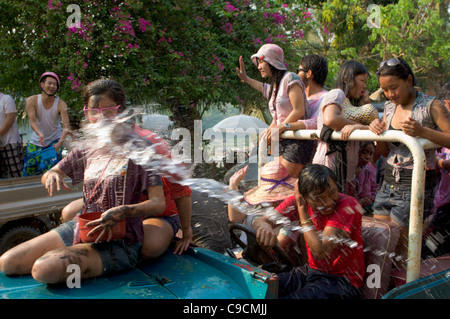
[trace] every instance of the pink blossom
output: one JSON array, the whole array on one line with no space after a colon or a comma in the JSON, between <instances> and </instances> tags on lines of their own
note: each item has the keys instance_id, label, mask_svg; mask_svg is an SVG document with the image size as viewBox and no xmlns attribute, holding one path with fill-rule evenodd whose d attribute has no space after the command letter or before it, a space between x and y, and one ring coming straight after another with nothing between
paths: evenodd
<instances>
[{"instance_id":1,"label":"pink blossom","mask_svg":"<svg viewBox=\"0 0 450 319\"><path fill-rule=\"evenodd\" d=\"M231 2L226 2L225 11L229 12L238 11L240 10L229 3Z\"/></svg>"},{"instance_id":2,"label":"pink blossom","mask_svg":"<svg viewBox=\"0 0 450 319\"><path fill-rule=\"evenodd\" d=\"M253 34L252 38L252 42L255 47L260 47L263 43L260 39L259 37L255 39L255 37Z\"/></svg>"},{"instance_id":3,"label":"pink blossom","mask_svg":"<svg viewBox=\"0 0 450 319\"><path fill-rule=\"evenodd\" d=\"M304 35L302 31L303 30L294 30L293 33L293 38L298 39L302 38L303 40Z\"/></svg>"},{"instance_id":4,"label":"pink blossom","mask_svg":"<svg viewBox=\"0 0 450 319\"><path fill-rule=\"evenodd\" d=\"M273 42L272 35L269 35L268 38L267 38L263 41L266 43L272 43Z\"/></svg>"},{"instance_id":5,"label":"pink blossom","mask_svg":"<svg viewBox=\"0 0 450 319\"><path fill-rule=\"evenodd\" d=\"M282 4L283 9L284 8L288 8L288 4Z\"/></svg>"},{"instance_id":6,"label":"pink blossom","mask_svg":"<svg viewBox=\"0 0 450 319\"><path fill-rule=\"evenodd\" d=\"M80 22L80 24L78 28L76 27L69 27L68 29L71 33L76 34L78 34L78 36L89 42L91 38L89 35L89 33L93 25L92 24Z\"/></svg>"},{"instance_id":7,"label":"pink blossom","mask_svg":"<svg viewBox=\"0 0 450 319\"><path fill-rule=\"evenodd\" d=\"M139 27L142 32L145 32L147 27L147 26L151 26L151 23L142 18L139 18Z\"/></svg>"},{"instance_id":8,"label":"pink blossom","mask_svg":"<svg viewBox=\"0 0 450 319\"><path fill-rule=\"evenodd\" d=\"M116 30L119 30L122 34L126 34L130 35L134 37L135 35L135 33L130 20L119 20L118 22L118 26L116 26Z\"/></svg>"},{"instance_id":9,"label":"pink blossom","mask_svg":"<svg viewBox=\"0 0 450 319\"><path fill-rule=\"evenodd\" d=\"M231 23L229 22L226 23L226 24L222 26L222 30L229 34L233 32L234 31Z\"/></svg>"},{"instance_id":10,"label":"pink blossom","mask_svg":"<svg viewBox=\"0 0 450 319\"><path fill-rule=\"evenodd\" d=\"M61 2L59 2L54 5L53 2L55 0L49 0L47 5L46 7L51 10L55 10L62 6L64 4Z\"/></svg>"},{"instance_id":11,"label":"pink blossom","mask_svg":"<svg viewBox=\"0 0 450 319\"><path fill-rule=\"evenodd\" d=\"M301 13L303 14L305 19L311 18L312 14L309 12L305 11Z\"/></svg>"},{"instance_id":12,"label":"pink blossom","mask_svg":"<svg viewBox=\"0 0 450 319\"><path fill-rule=\"evenodd\" d=\"M283 24L287 17L283 14L283 15L277 12L272 14L272 17L274 21L274 23L278 25Z\"/></svg>"},{"instance_id":13,"label":"pink blossom","mask_svg":"<svg viewBox=\"0 0 450 319\"><path fill-rule=\"evenodd\" d=\"M81 82L78 78L74 78L76 79L73 79L72 83L73 87L72 85L72 90L76 91L77 92L81 91L80 90L79 87L81 86Z\"/></svg>"}]
</instances>

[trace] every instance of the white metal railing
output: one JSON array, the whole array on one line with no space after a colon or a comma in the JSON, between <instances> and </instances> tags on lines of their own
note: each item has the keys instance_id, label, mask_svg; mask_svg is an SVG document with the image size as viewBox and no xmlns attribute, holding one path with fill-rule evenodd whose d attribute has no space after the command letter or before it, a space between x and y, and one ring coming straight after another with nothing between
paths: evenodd
<instances>
[{"instance_id":1,"label":"white metal railing","mask_svg":"<svg viewBox=\"0 0 450 319\"><path fill-rule=\"evenodd\" d=\"M406 282L410 282L419 279L421 256L422 236L423 214L426 165L425 153L423 150L442 147L424 138L417 138L407 135L400 131L388 130L379 135L377 135L368 130L356 130L349 136L348 141L370 141L393 142L399 142L404 144L408 147L412 154L414 159L414 163L412 175L410 211L408 252ZM288 139L319 140L320 130L298 130L296 131L289 131L282 133L281 138ZM260 169L266 161L266 147L265 139L262 139L258 151L258 178L260 175ZM331 139L336 140L342 140L341 133L336 131L331 134Z\"/></svg>"}]
</instances>

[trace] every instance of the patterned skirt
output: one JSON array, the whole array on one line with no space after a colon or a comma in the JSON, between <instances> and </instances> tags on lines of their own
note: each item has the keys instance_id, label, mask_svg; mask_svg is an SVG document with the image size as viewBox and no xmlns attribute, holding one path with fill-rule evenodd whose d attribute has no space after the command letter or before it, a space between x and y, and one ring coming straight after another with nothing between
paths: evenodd
<instances>
[{"instance_id":1,"label":"patterned skirt","mask_svg":"<svg viewBox=\"0 0 450 319\"><path fill-rule=\"evenodd\" d=\"M57 143L57 139L48 146L44 147L40 147L28 142L24 157L24 163L22 171L22 176L28 176L41 175L52 167L59 162L62 158L62 148L56 151L54 151L53 145Z\"/></svg>"},{"instance_id":2,"label":"patterned skirt","mask_svg":"<svg viewBox=\"0 0 450 319\"><path fill-rule=\"evenodd\" d=\"M8 144L4 147L0 147L0 178L7 178L20 177L21 175L23 163L23 147L21 143L17 143L15 144Z\"/></svg>"}]
</instances>

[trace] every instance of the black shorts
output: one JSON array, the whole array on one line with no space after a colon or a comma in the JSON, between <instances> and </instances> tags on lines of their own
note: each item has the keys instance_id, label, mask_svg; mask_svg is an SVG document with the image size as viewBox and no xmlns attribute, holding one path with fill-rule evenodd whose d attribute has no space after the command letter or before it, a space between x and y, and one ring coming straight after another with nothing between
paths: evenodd
<instances>
[{"instance_id":1,"label":"black shorts","mask_svg":"<svg viewBox=\"0 0 450 319\"><path fill-rule=\"evenodd\" d=\"M280 154L285 160L293 163L307 165L305 164L311 163L316 147L316 142L312 140L283 139L280 143Z\"/></svg>"},{"instance_id":2,"label":"black shorts","mask_svg":"<svg viewBox=\"0 0 450 319\"><path fill-rule=\"evenodd\" d=\"M142 245L141 243L128 244L122 239L112 241L88 244L98 251L103 267L103 274L115 273L135 267L139 259ZM71 220L51 230L58 233L63 241L66 247L73 245L74 228L76 224L76 220Z\"/></svg>"}]
</instances>

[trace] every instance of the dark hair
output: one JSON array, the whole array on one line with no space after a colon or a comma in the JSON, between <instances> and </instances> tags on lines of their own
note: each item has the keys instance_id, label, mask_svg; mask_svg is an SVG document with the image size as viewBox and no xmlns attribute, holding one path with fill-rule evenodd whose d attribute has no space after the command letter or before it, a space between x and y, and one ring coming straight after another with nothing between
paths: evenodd
<instances>
[{"instance_id":1,"label":"dark hair","mask_svg":"<svg viewBox=\"0 0 450 319\"><path fill-rule=\"evenodd\" d=\"M326 80L328 73L328 65L327 60L323 57L315 54L311 54L302 58L300 64L304 69L311 70L313 76L313 81L322 86L323 86Z\"/></svg>"},{"instance_id":2,"label":"dark hair","mask_svg":"<svg viewBox=\"0 0 450 319\"><path fill-rule=\"evenodd\" d=\"M315 191L322 193L329 187L329 183L330 179L337 183L337 178L335 174L331 169L326 166L318 164L307 164L302 170L299 176L298 183L298 189L301 195L305 197Z\"/></svg>"},{"instance_id":3,"label":"dark hair","mask_svg":"<svg viewBox=\"0 0 450 319\"><path fill-rule=\"evenodd\" d=\"M401 58L397 58L397 59L400 63L397 64L392 66L387 65L387 63L382 66L377 70L376 74L379 80L380 75L381 76L395 76L406 81L411 74L412 78L414 87L417 84L416 79L413 72L411 68L406 61Z\"/></svg>"},{"instance_id":4,"label":"dark hair","mask_svg":"<svg viewBox=\"0 0 450 319\"><path fill-rule=\"evenodd\" d=\"M367 147L365 146L372 145L375 149L375 143L372 141L364 141L360 142L359 154L360 153Z\"/></svg>"},{"instance_id":5,"label":"dark hair","mask_svg":"<svg viewBox=\"0 0 450 319\"><path fill-rule=\"evenodd\" d=\"M274 108L275 106L275 102L278 92L279 86L280 88L280 83L284 75L287 71L285 70L280 70L276 68L266 61L270 67L270 69L272 73L270 88L268 100L270 101L273 93L275 93L274 100ZM273 92L274 90L275 84L277 89Z\"/></svg>"},{"instance_id":6,"label":"dark hair","mask_svg":"<svg viewBox=\"0 0 450 319\"><path fill-rule=\"evenodd\" d=\"M92 82L85 86L82 93L84 104L87 105L91 97L98 97L103 95L109 98L121 106L118 111L123 112L126 108L126 98L124 90L120 84L116 81L107 79L100 79ZM98 101L93 102L98 104Z\"/></svg>"},{"instance_id":7,"label":"dark hair","mask_svg":"<svg viewBox=\"0 0 450 319\"><path fill-rule=\"evenodd\" d=\"M447 82L437 93L436 97L441 100L443 101L446 100L450 100L450 82Z\"/></svg>"},{"instance_id":8,"label":"dark hair","mask_svg":"<svg viewBox=\"0 0 450 319\"><path fill-rule=\"evenodd\" d=\"M355 77L362 74L368 74L367 69L360 63L356 61L351 60L344 63L341 67L337 76L336 84L336 88L341 89L344 93L346 97L355 84Z\"/></svg>"}]
</instances>

